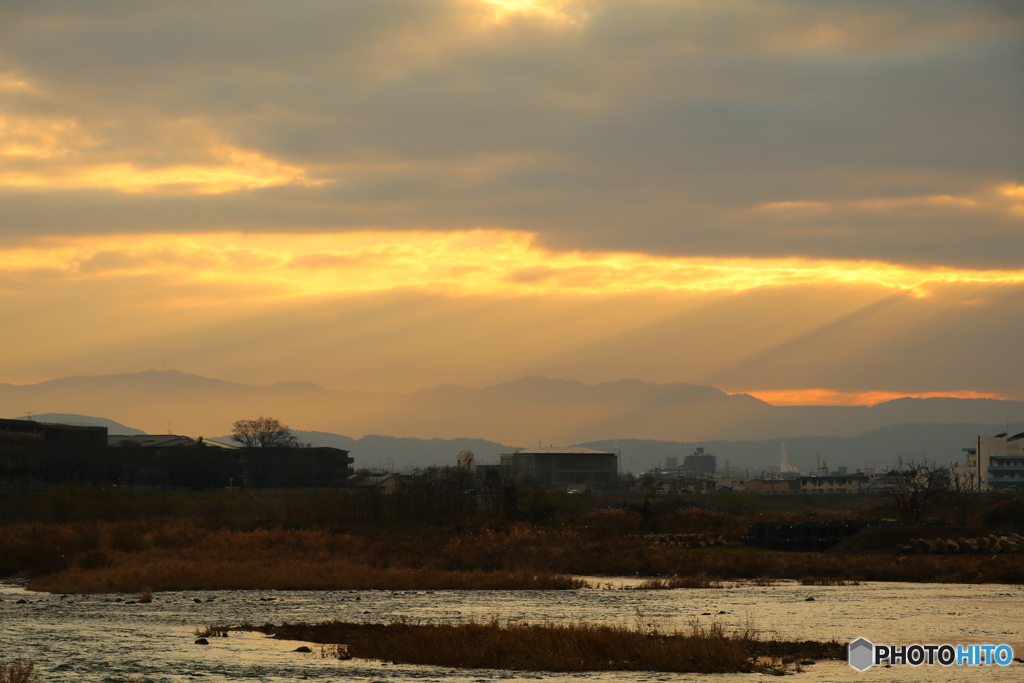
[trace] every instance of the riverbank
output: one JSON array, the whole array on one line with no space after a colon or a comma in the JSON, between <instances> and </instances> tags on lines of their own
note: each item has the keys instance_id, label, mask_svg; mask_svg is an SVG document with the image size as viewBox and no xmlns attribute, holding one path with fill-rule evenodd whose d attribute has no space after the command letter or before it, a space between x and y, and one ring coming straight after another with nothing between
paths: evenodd
<instances>
[{"instance_id":1,"label":"riverbank","mask_svg":"<svg viewBox=\"0 0 1024 683\"><path fill-rule=\"evenodd\" d=\"M696 548L650 545L643 536L596 532L584 525L541 526L523 522L492 528L410 527L407 532L369 528L360 533L338 533L323 529L257 529L249 531L213 528L188 520L154 519L137 522L14 525L0 528L0 569L4 575L27 576L29 589L58 593L92 593L201 590L251 590L568 589L582 587L574 575L638 576L664 580L666 586L706 586L722 580L877 581L1024 584L1024 554L944 555L849 554L771 551L744 547L735 542L723 546ZM690 583L685 577L705 577Z\"/></svg>"},{"instance_id":2,"label":"riverbank","mask_svg":"<svg viewBox=\"0 0 1024 683\"><path fill-rule=\"evenodd\" d=\"M631 500L587 494L574 496L540 491L525 492L513 519L500 514L441 514L448 507L414 496L316 492L249 495L240 493L130 494L121 490L67 489L0 497L0 511L8 521L0 526L0 577L26 577L32 590L60 593L127 593L202 590L315 590L570 589L580 586L574 575L650 578L649 588L715 586L724 581L792 580L815 583L873 581L1024 584L1024 553L994 552L954 555L899 555L900 534L933 538L944 533L967 533L955 527L916 527L864 530L829 552L769 550L744 546L744 536L752 523L838 528L877 517L885 511L862 508L872 498L823 496L757 498L735 494ZM985 514L975 519L977 533L1019 527L1013 519ZM773 509L784 503L800 512ZM852 500L849 510L838 506Z\"/></svg>"},{"instance_id":3,"label":"riverbank","mask_svg":"<svg viewBox=\"0 0 1024 683\"><path fill-rule=\"evenodd\" d=\"M786 581L764 587L751 583L721 588L652 591L638 590L511 591L198 591L154 593L152 603L138 603L136 594L58 595L26 591L18 585L0 582L0 638L7 661L19 656L37 661L42 678L51 683L99 683L125 679L130 675L165 683L189 683L197 680L352 681L364 682L442 680L453 683L475 683L523 678L505 671L392 664L377 660L321 658L319 645L265 637L262 633L232 632L227 638L209 638L209 645L196 645L195 627L210 624L319 623L325 620L386 624L403 619L418 623L487 622L493 618L520 623L573 623L585 618L588 623L633 626L638 616L666 631L685 631L693 620L718 623L728 632L745 629L752 619L762 640L849 642L861 636L880 643L905 643L911 637L922 643L1009 643L1018 654L1024 651L1019 615L1020 591L1009 585L870 583L856 586L809 586ZM596 683L617 683L624 677L677 682L749 683L750 674L715 674L706 679L697 674L537 673L528 676L541 683L573 683L585 678ZM948 681L999 681L1014 672L983 667L907 667L896 673L914 683L926 683L939 672ZM866 676L841 661L818 659L819 664L806 666L799 679L812 683L859 683ZM314 651L305 655L294 650L306 644Z\"/></svg>"}]
</instances>

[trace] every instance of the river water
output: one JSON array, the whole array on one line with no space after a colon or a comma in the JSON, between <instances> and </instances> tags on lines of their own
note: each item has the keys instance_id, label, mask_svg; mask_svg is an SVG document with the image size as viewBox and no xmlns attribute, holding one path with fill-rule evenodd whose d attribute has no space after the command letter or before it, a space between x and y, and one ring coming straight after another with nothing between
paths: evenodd
<instances>
[{"instance_id":1,"label":"river water","mask_svg":"<svg viewBox=\"0 0 1024 683\"><path fill-rule=\"evenodd\" d=\"M633 590L630 580L592 579L594 588L569 591L363 591L316 592L294 591L228 591L157 593L149 604L128 604L133 595L62 596L30 592L13 583L0 583L0 659L31 658L37 662L45 682L116 682L134 673L138 680L165 683L192 681L435 681L471 682L522 679L549 681L711 681L729 683L751 680L751 674L709 675L614 672L550 674L395 665L363 660L339 661L317 655L292 652L301 642L273 640L260 634L232 633L228 638L210 638L207 646L195 645L195 628L215 624L341 620L385 622L397 618L455 621L496 618L539 622L574 620L626 624L653 623L663 629L684 628L694 619L717 621L728 627L742 627L751 622L758 631L786 639L837 639L845 643L862 636L876 643L1010 644L1016 657L1024 658L1024 591L1008 585L866 583L858 586L808 587L790 581L767 587L740 585L719 589ZM820 662L795 675L799 681L1024 681L1024 665L977 667L906 666L857 672L844 662Z\"/></svg>"}]
</instances>

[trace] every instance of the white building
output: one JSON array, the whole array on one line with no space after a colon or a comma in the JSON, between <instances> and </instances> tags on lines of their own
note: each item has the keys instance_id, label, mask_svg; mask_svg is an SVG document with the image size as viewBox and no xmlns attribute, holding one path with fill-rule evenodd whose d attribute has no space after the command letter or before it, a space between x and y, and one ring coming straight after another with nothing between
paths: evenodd
<instances>
[{"instance_id":1,"label":"white building","mask_svg":"<svg viewBox=\"0 0 1024 683\"><path fill-rule=\"evenodd\" d=\"M954 475L967 478L971 482L977 485L979 490L1024 490L1024 432L1011 436L1004 433L993 436L977 436L974 446L962 449L967 455L967 463L953 468Z\"/></svg>"}]
</instances>

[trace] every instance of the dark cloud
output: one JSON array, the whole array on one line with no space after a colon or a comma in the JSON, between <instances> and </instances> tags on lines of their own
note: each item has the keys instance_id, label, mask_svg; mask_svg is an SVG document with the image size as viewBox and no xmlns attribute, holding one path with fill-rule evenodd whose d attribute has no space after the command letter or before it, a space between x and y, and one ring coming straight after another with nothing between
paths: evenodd
<instances>
[{"instance_id":1,"label":"dark cloud","mask_svg":"<svg viewBox=\"0 0 1024 683\"><path fill-rule=\"evenodd\" d=\"M0 106L20 116L72 116L94 141L52 164L84 168L125 162L144 168L211 163L211 145L224 144L302 169L326 185L275 187L209 196L146 193L129 196L111 189L2 189L5 234L231 230L280 231L497 227L536 231L555 248L637 250L660 254L804 256L1016 269L1024 256L1024 241L1018 240L1024 201L998 195L999 186L1024 182L1024 88L1024 20L1017 4L1001 2L636 2L620 0L585 2L589 17L577 27L525 16L486 26L486 5L474 2L379 0L369 3L89 3L16 4L0 32L0 69L31 81L34 92L0 91ZM818 209L774 211L758 207L783 202L817 203Z\"/></svg>"}]
</instances>

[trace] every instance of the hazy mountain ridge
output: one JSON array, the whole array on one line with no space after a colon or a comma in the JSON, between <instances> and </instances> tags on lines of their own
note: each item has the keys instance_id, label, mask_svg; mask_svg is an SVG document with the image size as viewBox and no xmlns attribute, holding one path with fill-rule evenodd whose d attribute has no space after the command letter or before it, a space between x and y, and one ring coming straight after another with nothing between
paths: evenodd
<instances>
[{"instance_id":1,"label":"hazy mountain ridge","mask_svg":"<svg viewBox=\"0 0 1024 683\"><path fill-rule=\"evenodd\" d=\"M332 433L292 430L299 441L318 446L329 446L350 451L355 461L354 467L385 468L404 469L410 467L448 466L456 464L456 454L463 450L472 450L476 463L497 464L499 454L515 451L514 447L482 439L459 438L451 439L421 439L410 437L395 437L383 435L367 435L357 439ZM217 440L231 439L228 435Z\"/></svg>"},{"instance_id":2,"label":"hazy mountain ridge","mask_svg":"<svg viewBox=\"0 0 1024 683\"><path fill-rule=\"evenodd\" d=\"M670 441L643 439L621 439L568 444L621 453L620 467L622 471L640 472L665 463L667 457L677 457L679 464L698 447L717 456L719 472L730 468L735 474L759 476L769 468L778 466L783 447L790 464L804 474L816 468L820 457L833 471L844 465L851 471L867 467L883 467L895 463L898 458L925 458L944 463L963 460L963 447L970 446L978 434L994 434L1006 430L1006 424L962 423L952 424L914 423L879 428L851 437L795 437L741 441L718 440L696 441ZM356 467L400 469L452 465L458 452L469 449L475 453L477 464L495 464L500 454L514 451L517 447L482 439L425 439L370 434L359 438L329 432L292 430L301 442L344 449L352 452ZM107 426L110 434L142 434L146 433L100 417L51 413L32 416L38 421ZM1015 433L1024 429L1024 424L1010 423L1009 428ZM230 434L212 438L224 443L231 443Z\"/></svg>"},{"instance_id":3,"label":"hazy mountain ridge","mask_svg":"<svg viewBox=\"0 0 1024 683\"><path fill-rule=\"evenodd\" d=\"M719 470L747 471L752 476L759 476L770 467L777 467L784 446L789 464L804 474L817 468L820 457L833 470L845 465L850 472L867 467L883 468L901 458L927 459L943 463L963 461L963 447L970 446L978 434L995 434L1005 429L1005 425L974 423L945 424L915 423L880 428L851 437L796 437L747 441L712 440L687 442L628 439L568 444L621 453L620 470L636 472L644 471L656 465L664 465L666 457L677 457L679 464L699 447L716 456ZM331 446L351 451L358 467L422 467L454 464L458 452L465 449L473 451L478 464L497 464L499 454L513 452L516 447L479 439L420 439L370 435L357 439L329 433L295 431L300 440L318 446ZM1011 425L1011 429L1024 430L1024 425Z\"/></svg>"},{"instance_id":4,"label":"hazy mountain ridge","mask_svg":"<svg viewBox=\"0 0 1024 683\"><path fill-rule=\"evenodd\" d=\"M477 439L496 444L578 444L633 439L679 442L789 440L800 437L852 437L888 426L911 423L968 423L990 425L1024 417L1024 402L955 398L901 399L872 406L774 406L746 394L731 395L713 387L679 383L659 384L632 379L589 385L577 381L527 377L479 389L444 385L407 393L332 390L309 382L284 382L267 386L248 385L179 372L150 370L142 373L57 379L32 385L0 385L0 414L23 415L25 411L108 415L121 424L132 424L152 433L176 432L193 436L225 434L234 420L270 415L298 430L361 436L386 434L394 438L443 439Z\"/></svg>"}]
</instances>

